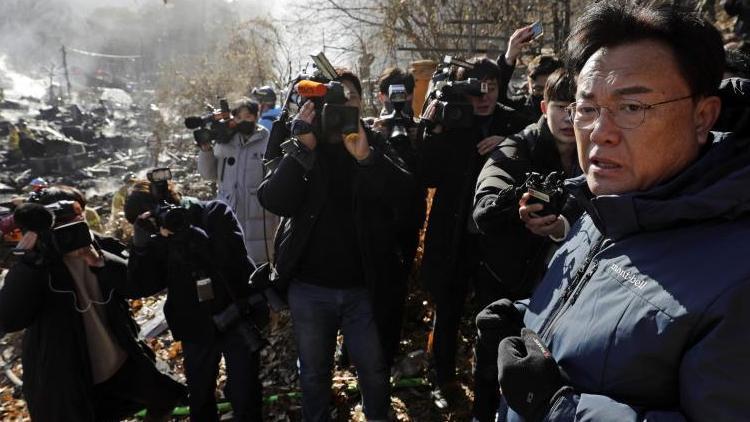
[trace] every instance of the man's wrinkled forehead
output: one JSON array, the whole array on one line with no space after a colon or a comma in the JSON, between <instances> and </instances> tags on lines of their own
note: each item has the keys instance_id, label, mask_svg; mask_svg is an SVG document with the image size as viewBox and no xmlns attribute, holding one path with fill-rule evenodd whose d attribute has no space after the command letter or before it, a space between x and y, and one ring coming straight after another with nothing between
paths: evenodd
<instances>
[{"instance_id":1,"label":"man's wrinkled forehead","mask_svg":"<svg viewBox=\"0 0 750 422\"><path fill-rule=\"evenodd\" d=\"M578 85L576 97L580 99L588 99L604 95L618 97L641 94L658 93L666 94L686 85L678 73L675 61L671 52L661 44L648 41L641 42L612 48L602 48L593 54L587 61L578 76Z\"/></svg>"}]
</instances>

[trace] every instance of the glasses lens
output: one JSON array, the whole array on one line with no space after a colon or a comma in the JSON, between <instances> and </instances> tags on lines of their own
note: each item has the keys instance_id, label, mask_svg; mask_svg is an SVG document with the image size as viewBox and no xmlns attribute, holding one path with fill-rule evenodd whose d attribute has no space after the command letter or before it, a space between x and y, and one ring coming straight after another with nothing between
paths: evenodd
<instances>
[{"instance_id":1,"label":"glasses lens","mask_svg":"<svg viewBox=\"0 0 750 422\"><path fill-rule=\"evenodd\" d=\"M641 102L634 100L625 100L618 103L615 115L615 122L620 128L627 129L635 128L641 125L645 117L645 110L646 106Z\"/></svg>"},{"instance_id":2,"label":"glasses lens","mask_svg":"<svg viewBox=\"0 0 750 422\"><path fill-rule=\"evenodd\" d=\"M595 104L587 102L579 102L569 105L569 113L574 125L575 126L581 129L588 129L595 122L599 115L599 109Z\"/></svg>"},{"instance_id":3,"label":"glasses lens","mask_svg":"<svg viewBox=\"0 0 750 422\"><path fill-rule=\"evenodd\" d=\"M611 109L607 108L614 120L615 125L624 129L631 129L639 127L643 122L645 118L646 105L636 100L623 100ZM574 126L580 129L591 129L600 116L602 107L590 102L579 102L571 104L568 108L568 112L573 122Z\"/></svg>"}]
</instances>

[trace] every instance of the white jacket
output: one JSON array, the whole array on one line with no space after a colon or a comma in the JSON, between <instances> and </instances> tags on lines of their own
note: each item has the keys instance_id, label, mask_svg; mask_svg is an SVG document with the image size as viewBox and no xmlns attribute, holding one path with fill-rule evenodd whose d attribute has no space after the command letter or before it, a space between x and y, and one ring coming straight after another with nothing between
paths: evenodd
<instances>
[{"instance_id":1,"label":"white jacket","mask_svg":"<svg viewBox=\"0 0 750 422\"><path fill-rule=\"evenodd\" d=\"M264 174L262 160L268 140L269 131L261 126L256 124L256 130L249 138L237 132L227 144L216 144L212 151L199 151L197 163L198 171L203 177L217 182L217 199L226 202L234 211L243 229L245 244L250 258L257 264L267 261L271 257L274 232L278 221L277 217L263 210L257 199L257 189L263 179Z\"/></svg>"}]
</instances>

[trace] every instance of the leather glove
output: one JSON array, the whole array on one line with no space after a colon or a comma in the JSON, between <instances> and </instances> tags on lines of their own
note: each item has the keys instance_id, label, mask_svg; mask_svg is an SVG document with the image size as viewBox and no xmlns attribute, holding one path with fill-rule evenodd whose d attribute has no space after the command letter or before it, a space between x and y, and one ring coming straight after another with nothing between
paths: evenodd
<instances>
[{"instance_id":1,"label":"leather glove","mask_svg":"<svg viewBox=\"0 0 750 422\"><path fill-rule=\"evenodd\" d=\"M501 341L498 351L498 360L499 382L503 394L509 407L528 421L539 421L543 419L550 408L551 402L557 392L563 388L563 383L560 371L556 362L548 349L537 334L531 329L523 328L520 337L509 337Z\"/></svg>"},{"instance_id":2,"label":"leather glove","mask_svg":"<svg viewBox=\"0 0 750 422\"><path fill-rule=\"evenodd\" d=\"M518 189L513 186L509 186L504 189L495 195L487 195L478 202L473 212L473 217L480 231L485 234L499 234L501 230L506 230L509 224L518 223L518 200L520 197Z\"/></svg>"},{"instance_id":3,"label":"leather glove","mask_svg":"<svg viewBox=\"0 0 750 422\"><path fill-rule=\"evenodd\" d=\"M519 335L523 324L521 314L510 299L500 299L484 308L477 316L475 321L478 332L476 347L476 375L488 381L495 382L498 378L497 362L498 356L498 346L501 340L507 337Z\"/></svg>"}]
</instances>

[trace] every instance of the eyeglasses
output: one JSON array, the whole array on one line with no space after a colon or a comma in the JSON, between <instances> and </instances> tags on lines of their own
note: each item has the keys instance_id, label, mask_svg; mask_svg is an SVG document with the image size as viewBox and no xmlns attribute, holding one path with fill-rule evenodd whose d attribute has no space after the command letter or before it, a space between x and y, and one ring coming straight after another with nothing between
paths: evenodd
<instances>
[{"instance_id":1,"label":"eyeglasses","mask_svg":"<svg viewBox=\"0 0 750 422\"><path fill-rule=\"evenodd\" d=\"M618 102L612 107L605 107L586 100L575 102L565 108L575 127L585 130L592 129L595 122L599 119L602 109L607 109L612 117L616 126L623 129L633 129L639 127L645 120L646 111L651 109L657 106L692 98L692 94L687 96L651 104L647 104L636 100L623 100Z\"/></svg>"}]
</instances>

